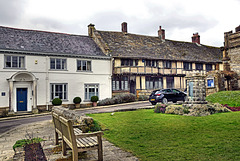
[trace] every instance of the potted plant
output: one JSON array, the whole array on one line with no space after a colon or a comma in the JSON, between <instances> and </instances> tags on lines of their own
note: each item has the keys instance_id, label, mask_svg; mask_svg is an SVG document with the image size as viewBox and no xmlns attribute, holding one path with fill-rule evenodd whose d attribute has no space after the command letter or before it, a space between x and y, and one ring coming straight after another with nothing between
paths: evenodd
<instances>
[{"instance_id":1,"label":"potted plant","mask_svg":"<svg viewBox=\"0 0 240 161\"><path fill-rule=\"evenodd\" d=\"M62 105L62 100L59 98L55 98L52 100L52 104L55 106L59 106Z\"/></svg>"},{"instance_id":2,"label":"potted plant","mask_svg":"<svg viewBox=\"0 0 240 161\"><path fill-rule=\"evenodd\" d=\"M97 101L99 100L98 96L92 96L91 99L91 101L93 105L93 107L96 107L97 105Z\"/></svg>"},{"instance_id":3,"label":"potted plant","mask_svg":"<svg viewBox=\"0 0 240 161\"><path fill-rule=\"evenodd\" d=\"M73 99L74 105L75 103L75 108L80 108L81 98L80 97L76 97Z\"/></svg>"}]
</instances>

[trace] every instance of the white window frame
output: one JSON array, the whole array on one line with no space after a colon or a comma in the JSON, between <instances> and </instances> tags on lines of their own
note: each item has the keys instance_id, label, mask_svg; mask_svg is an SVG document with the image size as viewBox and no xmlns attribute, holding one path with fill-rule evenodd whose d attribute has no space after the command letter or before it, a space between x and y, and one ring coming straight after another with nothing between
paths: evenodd
<instances>
[{"instance_id":1,"label":"white window frame","mask_svg":"<svg viewBox=\"0 0 240 161\"><path fill-rule=\"evenodd\" d=\"M51 96L50 100L53 100L55 98L60 98L62 100L67 100L68 98L68 84L66 83L50 83L50 98ZM58 93L60 92L56 91L56 86L62 86L62 92L61 90L62 96L62 98L61 98L58 96L56 96L60 94Z\"/></svg>"},{"instance_id":2,"label":"white window frame","mask_svg":"<svg viewBox=\"0 0 240 161\"><path fill-rule=\"evenodd\" d=\"M4 55L4 67L7 68L21 69L25 69L25 56L11 55ZM17 58L16 62L16 66L13 66L14 62L13 58ZM10 58L10 63L8 66L7 63L7 58Z\"/></svg>"},{"instance_id":3,"label":"white window frame","mask_svg":"<svg viewBox=\"0 0 240 161\"><path fill-rule=\"evenodd\" d=\"M77 71L82 71L91 72L92 70L92 61L88 60L77 60ZM84 70L84 62L85 63L86 63L85 67L86 66Z\"/></svg>"},{"instance_id":4,"label":"white window frame","mask_svg":"<svg viewBox=\"0 0 240 161\"><path fill-rule=\"evenodd\" d=\"M99 98L99 84L84 84L84 93L85 101L90 101L92 96L98 96ZM94 94L90 94L90 93L89 89L93 87L94 89Z\"/></svg>"},{"instance_id":5,"label":"white window frame","mask_svg":"<svg viewBox=\"0 0 240 161\"><path fill-rule=\"evenodd\" d=\"M67 70L67 59L61 58L50 58L50 69L53 70ZM54 67L52 67L51 63L53 59L54 61ZM60 61L60 65L59 69L58 66L56 65L58 65L57 62L58 61Z\"/></svg>"}]
</instances>

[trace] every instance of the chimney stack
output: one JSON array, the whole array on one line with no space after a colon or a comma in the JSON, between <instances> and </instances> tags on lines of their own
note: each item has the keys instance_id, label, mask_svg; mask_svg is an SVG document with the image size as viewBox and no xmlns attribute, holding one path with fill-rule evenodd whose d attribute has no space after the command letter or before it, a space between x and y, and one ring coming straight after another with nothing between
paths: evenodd
<instances>
[{"instance_id":1,"label":"chimney stack","mask_svg":"<svg viewBox=\"0 0 240 161\"><path fill-rule=\"evenodd\" d=\"M127 33L127 24L128 23L124 22L120 25L122 26L122 31L123 33Z\"/></svg>"},{"instance_id":2,"label":"chimney stack","mask_svg":"<svg viewBox=\"0 0 240 161\"><path fill-rule=\"evenodd\" d=\"M240 30L240 24L239 26L235 28L235 32L239 32Z\"/></svg>"},{"instance_id":3,"label":"chimney stack","mask_svg":"<svg viewBox=\"0 0 240 161\"><path fill-rule=\"evenodd\" d=\"M158 35L161 40L165 40L165 30L160 28L162 27L160 26L159 25Z\"/></svg>"},{"instance_id":4,"label":"chimney stack","mask_svg":"<svg viewBox=\"0 0 240 161\"><path fill-rule=\"evenodd\" d=\"M196 43L200 44L200 35L197 34L199 33L193 33L192 39L192 43Z\"/></svg>"}]
</instances>

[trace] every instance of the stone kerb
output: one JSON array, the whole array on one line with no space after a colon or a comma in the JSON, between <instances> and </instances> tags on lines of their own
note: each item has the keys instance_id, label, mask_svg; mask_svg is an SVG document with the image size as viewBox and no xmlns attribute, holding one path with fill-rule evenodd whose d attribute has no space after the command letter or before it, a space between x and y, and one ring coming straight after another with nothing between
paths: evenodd
<instances>
[{"instance_id":1,"label":"stone kerb","mask_svg":"<svg viewBox=\"0 0 240 161\"><path fill-rule=\"evenodd\" d=\"M72 120L75 125L79 125L81 130L85 133L86 132L88 132L91 128L95 126L94 123L93 118L92 118L88 116L79 114L75 111L67 109L61 106L54 106L52 110L59 115L67 119L68 119Z\"/></svg>"}]
</instances>

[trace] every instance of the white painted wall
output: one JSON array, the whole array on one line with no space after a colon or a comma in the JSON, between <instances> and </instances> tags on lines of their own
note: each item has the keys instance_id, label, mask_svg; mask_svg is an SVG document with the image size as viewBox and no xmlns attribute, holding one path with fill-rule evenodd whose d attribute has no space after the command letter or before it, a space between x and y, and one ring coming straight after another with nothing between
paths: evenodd
<instances>
[{"instance_id":1,"label":"white painted wall","mask_svg":"<svg viewBox=\"0 0 240 161\"><path fill-rule=\"evenodd\" d=\"M84 101L84 84L99 84L99 99L108 98L112 96L111 85L111 59L104 60L100 59L88 59L65 57L61 57L67 59L67 70L59 71L54 70L50 70L50 60L51 56L43 56L29 55L25 55L25 69L21 70L17 69L4 69L4 53L0 53L0 71L1 75L0 80L0 107L9 107L9 85L7 79L19 71L26 71L30 72L38 79L37 84L37 105L51 105L50 94L50 83L68 83L68 100L63 102L65 104L72 104L73 97L79 96L83 99L81 100ZM20 87L24 87L28 88L28 111L32 110L32 82L14 82L13 97L13 108L16 112L16 88ZM92 63L92 72L81 72L77 71L77 60L90 60ZM6 93L6 96L1 96L2 91ZM10 55L15 55L13 54L7 54ZM62 58L60 57L54 57L57 58Z\"/></svg>"}]
</instances>

